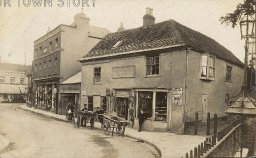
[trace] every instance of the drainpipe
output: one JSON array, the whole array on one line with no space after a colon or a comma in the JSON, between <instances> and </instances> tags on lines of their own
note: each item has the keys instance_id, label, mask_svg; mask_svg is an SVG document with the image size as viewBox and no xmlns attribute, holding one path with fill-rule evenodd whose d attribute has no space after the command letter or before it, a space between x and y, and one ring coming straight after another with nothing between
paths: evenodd
<instances>
[{"instance_id":1,"label":"drainpipe","mask_svg":"<svg viewBox=\"0 0 256 158\"><path fill-rule=\"evenodd\" d=\"M188 64L188 53L190 50L190 48L188 47L185 48L186 56L186 64L185 73L184 88L184 97L183 112L183 116L184 130L184 134L186 131L186 127L185 122L186 124L185 119L186 111L187 99L187 95L186 91L187 87L187 78Z\"/></svg>"}]
</instances>

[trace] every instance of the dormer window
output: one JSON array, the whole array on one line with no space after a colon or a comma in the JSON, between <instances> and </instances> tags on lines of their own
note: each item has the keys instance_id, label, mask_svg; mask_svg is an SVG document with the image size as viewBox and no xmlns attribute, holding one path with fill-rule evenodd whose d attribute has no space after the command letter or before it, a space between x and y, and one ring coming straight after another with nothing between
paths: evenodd
<instances>
[{"instance_id":1,"label":"dormer window","mask_svg":"<svg viewBox=\"0 0 256 158\"><path fill-rule=\"evenodd\" d=\"M114 44L112 48L114 49L121 45L122 41L118 41L115 45Z\"/></svg>"}]
</instances>

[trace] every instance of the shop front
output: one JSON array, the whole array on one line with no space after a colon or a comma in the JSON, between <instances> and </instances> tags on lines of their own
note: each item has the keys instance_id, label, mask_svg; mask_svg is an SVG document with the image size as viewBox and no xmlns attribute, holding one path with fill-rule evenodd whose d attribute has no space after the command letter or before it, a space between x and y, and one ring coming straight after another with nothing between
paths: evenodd
<instances>
[{"instance_id":1,"label":"shop front","mask_svg":"<svg viewBox=\"0 0 256 158\"><path fill-rule=\"evenodd\" d=\"M53 109L51 110L56 110L57 100L57 93L58 89L57 88L57 84L53 83L48 83L46 84L38 84L36 85L35 94L35 103L37 107L38 108L48 110Z\"/></svg>"},{"instance_id":2,"label":"shop front","mask_svg":"<svg viewBox=\"0 0 256 158\"><path fill-rule=\"evenodd\" d=\"M143 90L137 89L136 92L137 96L136 111L136 118L138 118L138 114L140 109L143 109L146 119L143 125L143 129L141 130L147 130L151 131L156 130L164 131L167 130L168 124L168 97L168 91L162 90ZM135 127L138 127L138 120L136 120L135 125Z\"/></svg>"}]
</instances>

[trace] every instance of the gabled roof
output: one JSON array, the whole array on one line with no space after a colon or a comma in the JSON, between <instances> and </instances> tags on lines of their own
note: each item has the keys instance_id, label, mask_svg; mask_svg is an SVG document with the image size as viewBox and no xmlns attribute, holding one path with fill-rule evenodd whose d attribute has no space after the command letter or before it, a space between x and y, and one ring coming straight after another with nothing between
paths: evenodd
<instances>
[{"instance_id":1,"label":"gabled roof","mask_svg":"<svg viewBox=\"0 0 256 158\"><path fill-rule=\"evenodd\" d=\"M81 83L81 71L76 74L67 79L60 84L72 84Z\"/></svg>"},{"instance_id":2,"label":"gabled roof","mask_svg":"<svg viewBox=\"0 0 256 158\"><path fill-rule=\"evenodd\" d=\"M119 32L111 33L107 35L92 49L89 52L84 58L86 59L95 58L100 58L105 56L123 54L127 52L138 52L148 50L152 50L161 49L169 47L174 47L184 45L188 46L192 49L212 54L219 58L223 59L232 63L243 66L243 63L239 59L228 50L214 40L177 22L173 20L169 20L148 26L143 26L138 28L126 30ZM114 48L113 47L118 41L122 41L121 42L118 47Z\"/></svg>"}]
</instances>

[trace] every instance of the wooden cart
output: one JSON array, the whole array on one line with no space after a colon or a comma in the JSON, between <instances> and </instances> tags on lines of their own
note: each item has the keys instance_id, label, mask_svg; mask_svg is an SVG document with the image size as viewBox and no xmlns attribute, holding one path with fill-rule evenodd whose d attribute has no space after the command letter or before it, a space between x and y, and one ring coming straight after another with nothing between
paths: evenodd
<instances>
[{"instance_id":1,"label":"wooden cart","mask_svg":"<svg viewBox=\"0 0 256 158\"><path fill-rule=\"evenodd\" d=\"M103 115L103 123L102 127L104 131L105 134L108 135L111 133L112 133L112 137L114 133L115 133L121 136L124 136L126 126L131 122L129 121L128 121L122 118L116 116L110 115Z\"/></svg>"},{"instance_id":2,"label":"wooden cart","mask_svg":"<svg viewBox=\"0 0 256 158\"><path fill-rule=\"evenodd\" d=\"M94 128L94 124L96 115L97 114L91 111L80 111L78 114L79 121L80 123L82 119L83 119L87 120L85 122L85 126L86 128L86 124L89 123L90 123L90 127L93 128Z\"/></svg>"}]
</instances>

